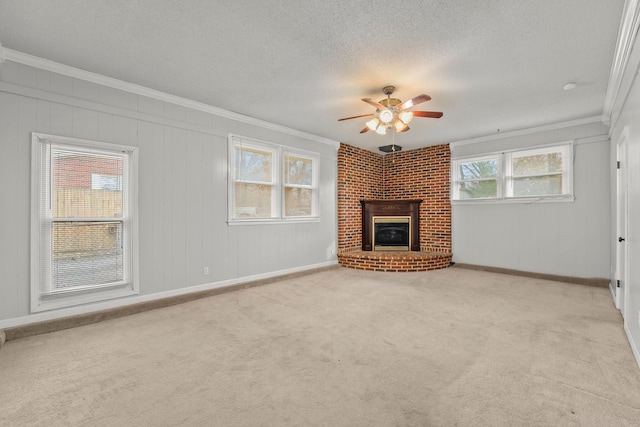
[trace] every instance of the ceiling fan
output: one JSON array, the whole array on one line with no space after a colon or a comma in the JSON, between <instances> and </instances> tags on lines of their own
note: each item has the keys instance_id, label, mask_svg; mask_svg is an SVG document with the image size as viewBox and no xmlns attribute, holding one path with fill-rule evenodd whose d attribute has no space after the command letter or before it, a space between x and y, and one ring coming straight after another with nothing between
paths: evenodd
<instances>
[{"instance_id":1,"label":"ceiling fan","mask_svg":"<svg viewBox=\"0 0 640 427\"><path fill-rule=\"evenodd\" d=\"M384 86L383 91L387 98L376 102L369 98L364 98L361 100L377 108L375 113L359 115L337 119L341 121L364 117L374 116L372 119L366 122L366 126L359 133L365 133L370 130L382 135L386 134L387 129L395 128L396 132L405 132L409 130L408 123L415 117L420 117L439 118L443 116L443 112L419 111L406 111L414 106L431 99L430 95L422 94L404 102L396 98L390 98L395 90L395 86Z\"/></svg>"}]
</instances>

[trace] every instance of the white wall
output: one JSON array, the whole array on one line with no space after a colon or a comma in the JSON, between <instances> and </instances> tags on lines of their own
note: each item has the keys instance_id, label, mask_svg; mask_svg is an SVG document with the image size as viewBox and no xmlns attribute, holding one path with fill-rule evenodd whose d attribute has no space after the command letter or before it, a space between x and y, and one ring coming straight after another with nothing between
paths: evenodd
<instances>
[{"instance_id":1,"label":"white wall","mask_svg":"<svg viewBox=\"0 0 640 427\"><path fill-rule=\"evenodd\" d=\"M640 66L640 45L636 42L629 57L626 69L621 80L621 89L613 109L611 121L611 146L612 159L616 159L616 145L626 128L627 136L627 159L626 170L628 174L628 201L626 247L628 258L628 274L625 293L626 307L624 318L624 327L639 365L640 365L640 261L640 205L640 84L638 77ZM615 196L612 200L612 234L616 231L615 221L617 216ZM611 249L613 256L612 265L616 266L615 253L617 241L614 237L611 241ZM612 174L612 181L615 186L615 174Z\"/></svg>"},{"instance_id":2,"label":"white wall","mask_svg":"<svg viewBox=\"0 0 640 427\"><path fill-rule=\"evenodd\" d=\"M337 145L312 136L247 120L236 120L10 61L0 63L0 279L0 328L151 299L164 296L236 283L249 279L272 276L336 263L337 216L336 211ZM121 301L114 301L35 315L29 314L30 132L37 132L116 143L139 147L139 190L140 296ZM320 221L311 223L227 226L227 136L229 132L320 153ZM203 267L209 267L210 275L203 276Z\"/></svg>"},{"instance_id":3,"label":"white wall","mask_svg":"<svg viewBox=\"0 0 640 427\"><path fill-rule=\"evenodd\" d=\"M575 141L574 184L575 201L550 203L508 203L452 204L452 249L454 262L510 269L529 272L584 278L610 278L610 256L609 252L610 230L609 146L608 127L599 121L585 120L541 131L498 136L471 143L451 143L452 157L492 153L571 140Z\"/></svg>"}]
</instances>

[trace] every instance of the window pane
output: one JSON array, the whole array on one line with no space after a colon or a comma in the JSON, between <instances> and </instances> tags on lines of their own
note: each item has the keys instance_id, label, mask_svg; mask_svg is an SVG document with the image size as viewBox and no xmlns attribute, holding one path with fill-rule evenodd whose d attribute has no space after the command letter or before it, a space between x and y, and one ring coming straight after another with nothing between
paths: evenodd
<instances>
[{"instance_id":1,"label":"window pane","mask_svg":"<svg viewBox=\"0 0 640 427\"><path fill-rule=\"evenodd\" d=\"M285 216L291 217L302 216L312 216L312 202L313 192L311 189L299 188L293 188L287 187L285 190Z\"/></svg>"},{"instance_id":2,"label":"window pane","mask_svg":"<svg viewBox=\"0 0 640 427\"><path fill-rule=\"evenodd\" d=\"M123 161L122 157L77 152L59 149L52 149L52 213L54 218L121 218L123 214L123 194L122 189ZM105 180L96 177L109 178Z\"/></svg>"},{"instance_id":3,"label":"window pane","mask_svg":"<svg viewBox=\"0 0 640 427\"><path fill-rule=\"evenodd\" d=\"M562 153L558 152L553 153L549 153L527 156L513 158L513 175L517 176L553 173L562 173Z\"/></svg>"},{"instance_id":4,"label":"window pane","mask_svg":"<svg viewBox=\"0 0 640 427\"><path fill-rule=\"evenodd\" d=\"M312 181L313 173L312 169L313 163L311 159L301 157L289 156L285 156L285 183L289 184L308 185L312 185Z\"/></svg>"},{"instance_id":5,"label":"window pane","mask_svg":"<svg viewBox=\"0 0 640 427\"><path fill-rule=\"evenodd\" d=\"M513 178L513 192L515 197L522 196L562 195L562 175L550 175L548 176L543 176L523 178Z\"/></svg>"},{"instance_id":6,"label":"window pane","mask_svg":"<svg viewBox=\"0 0 640 427\"><path fill-rule=\"evenodd\" d=\"M105 175L92 173L91 181L91 188L95 190L121 190L122 186L122 182L121 177L109 175Z\"/></svg>"},{"instance_id":7,"label":"window pane","mask_svg":"<svg viewBox=\"0 0 640 427\"><path fill-rule=\"evenodd\" d=\"M484 180L482 181L475 181L459 182L459 195L460 199L490 198L494 198L497 197L497 180Z\"/></svg>"},{"instance_id":8,"label":"window pane","mask_svg":"<svg viewBox=\"0 0 640 427\"><path fill-rule=\"evenodd\" d=\"M459 180L470 180L486 178L495 178L497 175L497 159L488 159L488 160L465 162L459 163Z\"/></svg>"},{"instance_id":9,"label":"window pane","mask_svg":"<svg viewBox=\"0 0 640 427\"><path fill-rule=\"evenodd\" d=\"M122 222L54 222L52 237L52 290L60 290L83 286L98 285L122 281L124 276L124 259L122 247Z\"/></svg>"},{"instance_id":10,"label":"window pane","mask_svg":"<svg viewBox=\"0 0 640 427\"><path fill-rule=\"evenodd\" d=\"M272 215L272 186L255 184L235 183L235 218L270 218Z\"/></svg>"},{"instance_id":11,"label":"window pane","mask_svg":"<svg viewBox=\"0 0 640 427\"><path fill-rule=\"evenodd\" d=\"M272 182L272 152L246 147L235 146L235 161L236 179L241 180L263 182Z\"/></svg>"}]
</instances>

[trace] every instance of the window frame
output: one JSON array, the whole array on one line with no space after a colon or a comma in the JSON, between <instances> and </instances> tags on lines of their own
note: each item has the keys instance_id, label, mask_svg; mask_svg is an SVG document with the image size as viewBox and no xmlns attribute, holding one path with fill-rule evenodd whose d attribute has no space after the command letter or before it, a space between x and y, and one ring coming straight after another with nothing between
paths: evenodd
<instances>
[{"instance_id":1,"label":"window frame","mask_svg":"<svg viewBox=\"0 0 640 427\"><path fill-rule=\"evenodd\" d=\"M138 147L32 132L31 205L31 281L31 312L40 312L139 294L138 265L138 217L137 192ZM49 156L47 152L53 146L88 154L101 154L121 157L123 161L122 189L123 193L123 212L121 218L54 218L51 209L51 180L52 170ZM66 289L52 289L52 241L54 222L81 222L98 223L105 222L117 222L122 224L123 260L123 281L82 286Z\"/></svg>"},{"instance_id":2,"label":"window frame","mask_svg":"<svg viewBox=\"0 0 640 427\"><path fill-rule=\"evenodd\" d=\"M319 154L314 152L246 137L234 134L228 135L228 217L227 221L228 225L249 224L284 223L315 222L319 221ZM237 178L235 150L237 146L243 146L254 149L272 151L274 155L272 162L272 212L271 217L265 218L250 217L246 218L236 216L235 198L236 194L236 183L244 181ZM289 184L285 182L285 159L288 155L312 160L312 185L308 185ZM285 204L285 189L294 187L312 189L311 215L299 216L287 216Z\"/></svg>"},{"instance_id":3,"label":"window frame","mask_svg":"<svg viewBox=\"0 0 640 427\"><path fill-rule=\"evenodd\" d=\"M511 198L536 198L543 197L547 198L552 197L566 197L573 194L572 183L573 179L564 179L572 175L571 167L572 165L572 146L567 144L546 147L507 152L504 154L505 158L505 183L506 197ZM560 173L550 173L536 174L520 175L516 178L535 177L558 175L562 176L562 184L561 193L556 195L550 194L544 195L514 196L514 179L513 164L514 158L528 157L543 154L549 154L559 152L562 154L562 164Z\"/></svg>"},{"instance_id":4,"label":"window frame","mask_svg":"<svg viewBox=\"0 0 640 427\"><path fill-rule=\"evenodd\" d=\"M318 189L318 181L317 156L311 155L298 150L293 150L288 148L283 150L282 155L282 192L282 205L281 209L282 217L287 220L298 220L302 218L312 218L317 217ZM299 216L292 216L286 215L286 200L285 193L287 188L297 188L311 190L312 192L311 205L311 215ZM312 161L312 184L292 184L287 182L286 173L287 157L295 157Z\"/></svg>"},{"instance_id":5,"label":"window frame","mask_svg":"<svg viewBox=\"0 0 640 427\"><path fill-rule=\"evenodd\" d=\"M451 194L452 200L461 201L466 201L470 200L477 201L481 201L501 199L503 194L502 187L501 171L502 169L502 157L497 154L488 154L490 155L477 156L452 160L451 183ZM473 198L461 199L460 194L459 183L462 182L479 181L478 179L474 180L465 180L459 178L459 165L462 163L469 163L486 161L496 159L496 175L495 179L496 183L496 196L494 197ZM486 181L493 181L494 179L485 178L479 180Z\"/></svg>"},{"instance_id":6,"label":"window frame","mask_svg":"<svg viewBox=\"0 0 640 427\"><path fill-rule=\"evenodd\" d=\"M565 141L556 143L499 152L486 153L479 155L456 157L451 159L451 171L450 176L451 184L450 199L453 204L511 203L556 202L573 202L575 198L573 185L574 177L573 167L575 147L574 141ZM512 167L514 158L554 152L562 152L562 194L518 196L513 196L513 176ZM491 198L460 199L458 186L461 181L458 175L458 164L485 160L498 157L497 197ZM539 174L536 176L550 175L552 174Z\"/></svg>"},{"instance_id":7,"label":"window frame","mask_svg":"<svg viewBox=\"0 0 640 427\"><path fill-rule=\"evenodd\" d=\"M233 181L230 190L231 197L229 200L229 208L230 206L229 218L234 218L234 221L256 220L271 220L277 212L280 201L277 190L278 186L278 176L277 171L279 170L278 159L278 151L273 147L258 141L253 141L247 142L241 141L239 144L234 144L230 146L230 170L229 181ZM253 217L245 218L234 216L237 212L235 205L236 184L239 183L266 186L271 186L271 199L270 203L271 211L271 216L266 218L257 218ZM271 181L256 181L237 178L235 149L237 145L241 147L246 147L251 150L267 152L271 153L272 160L271 173Z\"/></svg>"}]
</instances>

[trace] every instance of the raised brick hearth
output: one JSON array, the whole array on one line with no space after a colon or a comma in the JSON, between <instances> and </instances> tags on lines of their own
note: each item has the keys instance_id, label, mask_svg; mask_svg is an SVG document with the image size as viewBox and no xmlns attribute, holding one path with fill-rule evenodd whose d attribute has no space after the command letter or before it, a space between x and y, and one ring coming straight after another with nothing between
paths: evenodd
<instances>
[{"instance_id":1,"label":"raised brick hearth","mask_svg":"<svg viewBox=\"0 0 640 427\"><path fill-rule=\"evenodd\" d=\"M412 272L425 271L439 269L448 267L451 263L452 254L409 251L405 252L396 252L364 251L359 250L339 253L338 258L341 265L345 267L364 270L394 272Z\"/></svg>"},{"instance_id":2,"label":"raised brick hearth","mask_svg":"<svg viewBox=\"0 0 640 427\"><path fill-rule=\"evenodd\" d=\"M338 260L344 267L381 271L423 271L444 268L451 264L451 207L449 197L449 179L450 153L448 145L441 145L383 155L364 150L342 143L338 152ZM421 200L420 209L420 251L389 252L375 251L362 251L362 212L361 200Z\"/></svg>"}]
</instances>

